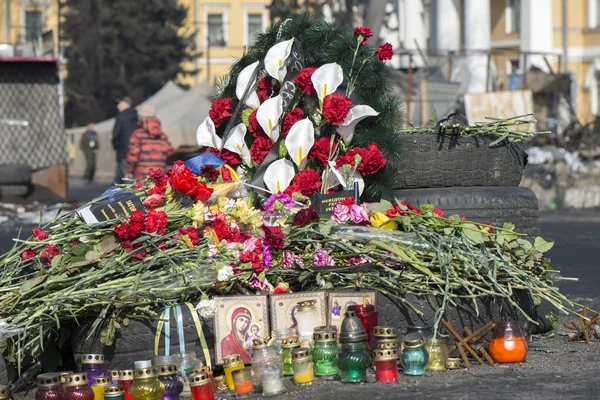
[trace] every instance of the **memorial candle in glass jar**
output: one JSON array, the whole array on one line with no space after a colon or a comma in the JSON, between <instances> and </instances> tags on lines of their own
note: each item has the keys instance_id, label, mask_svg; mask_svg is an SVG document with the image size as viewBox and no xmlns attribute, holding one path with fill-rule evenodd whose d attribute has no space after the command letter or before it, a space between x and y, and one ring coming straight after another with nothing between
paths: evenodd
<instances>
[{"instance_id":1,"label":"memorial candle in glass jar","mask_svg":"<svg viewBox=\"0 0 600 400\"><path fill-rule=\"evenodd\" d=\"M498 322L493 332L493 335L489 345L489 353L496 363L518 363L526 360L528 349L526 338L517 321L508 321L506 322Z\"/></svg>"},{"instance_id":2,"label":"memorial candle in glass jar","mask_svg":"<svg viewBox=\"0 0 600 400\"><path fill-rule=\"evenodd\" d=\"M119 384L110 384L104 388L104 399L107 400L124 400L124 394L123 387Z\"/></svg>"},{"instance_id":3,"label":"memorial candle in glass jar","mask_svg":"<svg viewBox=\"0 0 600 400\"><path fill-rule=\"evenodd\" d=\"M281 356L283 360L283 372L284 376L290 376L294 374L292 366L292 353L293 349L300 348L300 343L299 339L296 335L291 337L281 339Z\"/></svg>"},{"instance_id":4,"label":"memorial candle in glass jar","mask_svg":"<svg viewBox=\"0 0 600 400\"><path fill-rule=\"evenodd\" d=\"M363 305L352 305L347 307L347 311L355 311L356 315L362 322L366 333L368 337L367 340L369 343L374 337L374 329L377 324L378 320L378 313L376 310L374 305L370 304L366 304L366 297L363 297Z\"/></svg>"},{"instance_id":5,"label":"memorial candle in glass jar","mask_svg":"<svg viewBox=\"0 0 600 400\"><path fill-rule=\"evenodd\" d=\"M398 382L398 366L397 362L398 354L397 349L375 349L373 353L375 362L376 378L377 382L384 383L394 383Z\"/></svg>"},{"instance_id":6,"label":"memorial candle in glass jar","mask_svg":"<svg viewBox=\"0 0 600 400\"><path fill-rule=\"evenodd\" d=\"M120 370L119 373L119 382L123 387L125 400L132 400L130 393L130 389L134 379L134 370Z\"/></svg>"},{"instance_id":7,"label":"memorial candle in glass jar","mask_svg":"<svg viewBox=\"0 0 600 400\"><path fill-rule=\"evenodd\" d=\"M104 388L110 384L111 382L109 377L107 376L99 376L94 378L91 387L94 393L94 400L103 400L104 398Z\"/></svg>"},{"instance_id":8,"label":"memorial candle in glass jar","mask_svg":"<svg viewBox=\"0 0 600 400\"><path fill-rule=\"evenodd\" d=\"M37 385L37 390L35 396L35 400L62 400L63 394L61 387L61 382L59 373L46 373L38 375L36 379Z\"/></svg>"},{"instance_id":9,"label":"memorial candle in glass jar","mask_svg":"<svg viewBox=\"0 0 600 400\"><path fill-rule=\"evenodd\" d=\"M245 364L241 361L241 357L238 353L230 356L223 357L223 366L225 378L225 381L230 391L235 391L235 386L233 381L232 372L236 370L243 369Z\"/></svg>"},{"instance_id":10,"label":"memorial candle in glass jar","mask_svg":"<svg viewBox=\"0 0 600 400\"><path fill-rule=\"evenodd\" d=\"M298 302L298 307L296 313L297 326L301 344L304 346L309 346L312 342L312 337L314 330L314 328L321 325L321 320L320 315L317 309L315 300L309 300L305 301Z\"/></svg>"},{"instance_id":11,"label":"memorial candle in glass jar","mask_svg":"<svg viewBox=\"0 0 600 400\"><path fill-rule=\"evenodd\" d=\"M314 332L313 337L314 345L312 353L313 359L315 366L315 375L324 377L337 376L338 372L337 364L337 360L339 349L337 343L337 331L334 326L332 330L326 330L322 329Z\"/></svg>"},{"instance_id":12,"label":"memorial candle in glass jar","mask_svg":"<svg viewBox=\"0 0 600 400\"><path fill-rule=\"evenodd\" d=\"M246 398L254 391L254 387L252 379L251 368L247 367L232 372L232 376L236 393L238 398Z\"/></svg>"},{"instance_id":13,"label":"memorial candle in glass jar","mask_svg":"<svg viewBox=\"0 0 600 400\"><path fill-rule=\"evenodd\" d=\"M164 365L162 366L156 367L158 371L158 379L162 382L165 387L165 393L162 400L179 400L184 387L183 379L179 376L177 366L175 365Z\"/></svg>"},{"instance_id":14,"label":"memorial candle in glass jar","mask_svg":"<svg viewBox=\"0 0 600 400\"><path fill-rule=\"evenodd\" d=\"M130 393L133 400L162 400L165 390L163 383L158 380L157 370L151 366L144 368L137 368L134 372L134 380L130 389Z\"/></svg>"},{"instance_id":15,"label":"memorial candle in glass jar","mask_svg":"<svg viewBox=\"0 0 600 400\"><path fill-rule=\"evenodd\" d=\"M310 349L306 348L297 348L292 351L292 365L294 373L294 380L297 385L311 385L314 379L314 369L312 357L310 353Z\"/></svg>"},{"instance_id":16,"label":"memorial candle in glass jar","mask_svg":"<svg viewBox=\"0 0 600 400\"><path fill-rule=\"evenodd\" d=\"M215 396L210 379L208 373L204 372L195 372L188 376L190 387L191 392L193 400L214 400Z\"/></svg>"},{"instance_id":17,"label":"memorial candle in glass jar","mask_svg":"<svg viewBox=\"0 0 600 400\"><path fill-rule=\"evenodd\" d=\"M104 364L104 354L81 354L81 364L82 372L87 373L88 379L88 384L91 386L93 382L93 379L99 376L109 376L109 372L105 369Z\"/></svg>"},{"instance_id":18,"label":"memorial candle in glass jar","mask_svg":"<svg viewBox=\"0 0 600 400\"><path fill-rule=\"evenodd\" d=\"M81 373L76 373L66 376L64 385L65 391L63 398L65 400L94 400L94 393L90 387L89 384L87 373L83 372Z\"/></svg>"}]
</instances>

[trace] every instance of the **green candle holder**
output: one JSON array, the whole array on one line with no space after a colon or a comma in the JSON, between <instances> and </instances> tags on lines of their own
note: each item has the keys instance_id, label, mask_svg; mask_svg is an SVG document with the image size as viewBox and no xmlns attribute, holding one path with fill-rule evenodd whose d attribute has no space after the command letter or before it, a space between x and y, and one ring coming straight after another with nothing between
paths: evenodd
<instances>
[{"instance_id":1,"label":"green candle holder","mask_svg":"<svg viewBox=\"0 0 600 400\"><path fill-rule=\"evenodd\" d=\"M337 331L318 331L313 334L314 345L313 352L313 358L315 366L315 374L318 376L334 376L338 374L337 359L339 351L337 343Z\"/></svg>"}]
</instances>

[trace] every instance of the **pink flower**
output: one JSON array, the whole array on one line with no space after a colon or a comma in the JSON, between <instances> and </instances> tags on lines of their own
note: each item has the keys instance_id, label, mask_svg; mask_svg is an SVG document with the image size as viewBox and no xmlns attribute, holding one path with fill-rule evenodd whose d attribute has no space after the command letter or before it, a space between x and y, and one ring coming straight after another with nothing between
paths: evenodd
<instances>
[{"instance_id":1,"label":"pink flower","mask_svg":"<svg viewBox=\"0 0 600 400\"><path fill-rule=\"evenodd\" d=\"M283 253L282 262L282 266L287 269L290 269L294 267L294 265L299 265L297 266L303 267L304 265L303 259L292 252L290 251L286 251Z\"/></svg>"},{"instance_id":2,"label":"pink flower","mask_svg":"<svg viewBox=\"0 0 600 400\"><path fill-rule=\"evenodd\" d=\"M27 249L21 253L21 260L24 261L34 258L36 256L36 252L34 250L30 249Z\"/></svg>"},{"instance_id":3,"label":"pink flower","mask_svg":"<svg viewBox=\"0 0 600 400\"><path fill-rule=\"evenodd\" d=\"M209 251L208 253L209 257L213 257L217 255L219 251L218 250L217 246L212 244L209 244L208 247Z\"/></svg>"},{"instance_id":4,"label":"pink flower","mask_svg":"<svg viewBox=\"0 0 600 400\"><path fill-rule=\"evenodd\" d=\"M348 259L348 264L353 266L358 265L360 265L368 263L369 261L366 257L362 256L355 256Z\"/></svg>"},{"instance_id":5,"label":"pink flower","mask_svg":"<svg viewBox=\"0 0 600 400\"><path fill-rule=\"evenodd\" d=\"M364 207L360 205L354 204L350 207L350 220L354 223L358 224L366 222L369 222L369 218Z\"/></svg>"},{"instance_id":6,"label":"pink flower","mask_svg":"<svg viewBox=\"0 0 600 400\"><path fill-rule=\"evenodd\" d=\"M273 294L280 294L287 293L289 290L289 284L288 284L284 282L279 282L275 289L274 288Z\"/></svg>"},{"instance_id":7,"label":"pink flower","mask_svg":"<svg viewBox=\"0 0 600 400\"><path fill-rule=\"evenodd\" d=\"M264 238L263 239L262 260L265 267L265 269L270 269L272 265L272 255L270 249L271 248L266 242Z\"/></svg>"},{"instance_id":8,"label":"pink flower","mask_svg":"<svg viewBox=\"0 0 600 400\"><path fill-rule=\"evenodd\" d=\"M143 201L143 205L148 209L154 209L163 206L165 201L165 195L163 194L153 194L144 199Z\"/></svg>"},{"instance_id":9,"label":"pink flower","mask_svg":"<svg viewBox=\"0 0 600 400\"><path fill-rule=\"evenodd\" d=\"M340 202L339 202L334 205L334 207L332 213L332 218L339 224L345 224L350 218L350 209L348 206L344 205Z\"/></svg>"},{"instance_id":10,"label":"pink flower","mask_svg":"<svg viewBox=\"0 0 600 400\"><path fill-rule=\"evenodd\" d=\"M317 250L315 254L313 256L313 265L316 267L331 266L335 266L335 261L328 251L322 248Z\"/></svg>"},{"instance_id":11,"label":"pink flower","mask_svg":"<svg viewBox=\"0 0 600 400\"><path fill-rule=\"evenodd\" d=\"M264 205L265 210L269 212L274 213L282 206L286 209L290 209L294 207L295 203L293 199L289 195L285 194L272 194L267 200ZM280 203L280 205L277 204Z\"/></svg>"},{"instance_id":12,"label":"pink flower","mask_svg":"<svg viewBox=\"0 0 600 400\"><path fill-rule=\"evenodd\" d=\"M265 291L272 292L273 290L273 286L268 282L266 278L261 282L257 275L253 273L251 277L249 279L249 285L253 288L257 289L261 291Z\"/></svg>"}]
</instances>

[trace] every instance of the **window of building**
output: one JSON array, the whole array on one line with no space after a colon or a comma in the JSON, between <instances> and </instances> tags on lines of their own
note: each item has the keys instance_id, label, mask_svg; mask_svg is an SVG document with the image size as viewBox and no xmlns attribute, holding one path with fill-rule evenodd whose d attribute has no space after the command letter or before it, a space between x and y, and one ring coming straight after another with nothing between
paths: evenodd
<instances>
[{"instance_id":1,"label":"window of building","mask_svg":"<svg viewBox=\"0 0 600 400\"><path fill-rule=\"evenodd\" d=\"M248 27L247 25L248 32L248 39L249 45L253 45L255 43L257 34L263 32L264 29L263 24L263 18L262 14L248 14Z\"/></svg>"},{"instance_id":2,"label":"window of building","mask_svg":"<svg viewBox=\"0 0 600 400\"><path fill-rule=\"evenodd\" d=\"M29 42L30 41L35 41L40 39L42 34L42 15L41 11L25 11L25 40Z\"/></svg>"},{"instance_id":3,"label":"window of building","mask_svg":"<svg viewBox=\"0 0 600 400\"><path fill-rule=\"evenodd\" d=\"M225 31L224 16L223 14L208 14L208 40L211 47L225 47L226 45Z\"/></svg>"},{"instance_id":4,"label":"window of building","mask_svg":"<svg viewBox=\"0 0 600 400\"><path fill-rule=\"evenodd\" d=\"M520 28L521 20L520 16L521 0L506 0L505 16L506 18L506 33L516 33L520 32Z\"/></svg>"}]
</instances>

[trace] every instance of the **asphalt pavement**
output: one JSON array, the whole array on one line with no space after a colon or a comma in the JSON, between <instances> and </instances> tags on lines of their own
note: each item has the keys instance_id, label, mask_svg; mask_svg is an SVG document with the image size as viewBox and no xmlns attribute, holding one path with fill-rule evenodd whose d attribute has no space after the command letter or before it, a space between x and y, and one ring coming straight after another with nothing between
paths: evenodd
<instances>
[{"instance_id":1,"label":"asphalt pavement","mask_svg":"<svg viewBox=\"0 0 600 400\"><path fill-rule=\"evenodd\" d=\"M536 338L531 342L527 362L519 364L487 365L440 373L430 373L422 377L401 377L399 384L342 384L336 381L317 381L312 386L299 388L290 381L286 383L289 390L286 399L328 399L332 400L365 399L476 399L600 399L600 381L596 378L600 367L600 341L589 344L578 342L567 342L566 329L562 328L550 338ZM577 282L561 281L559 286L567 296L600 311L600 272L598 264L598 244L600 240L600 212L595 209L575 212L556 212L543 214L540 223L541 236L556 240L555 246L548 254L562 276L580 278ZM79 204L99 195L108 187L108 183L87 184L81 181L71 181L70 185L69 200ZM8 250L20 227L3 219L0 211L0 255ZM16 400L33 400L33 390L16 394ZM26 234L36 222L26 218L21 225ZM39 205L55 204L52 199L45 199ZM21 201L22 208L31 207L31 202ZM221 392L216 398L234 398ZM562 322L566 322L571 317L562 316ZM0 210L6 203L0 203Z\"/></svg>"}]
</instances>

